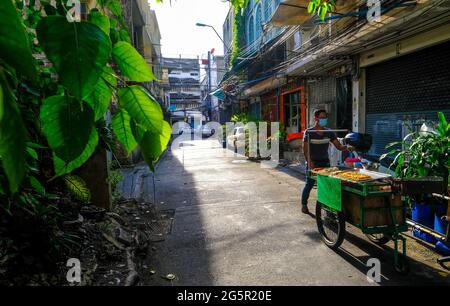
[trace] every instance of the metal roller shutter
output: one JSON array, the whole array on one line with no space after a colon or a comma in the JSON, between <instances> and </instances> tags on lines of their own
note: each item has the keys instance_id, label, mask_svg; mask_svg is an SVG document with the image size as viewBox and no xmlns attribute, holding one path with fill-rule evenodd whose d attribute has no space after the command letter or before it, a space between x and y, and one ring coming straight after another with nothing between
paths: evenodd
<instances>
[{"instance_id":1,"label":"metal roller shutter","mask_svg":"<svg viewBox=\"0 0 450 306\"><path fill-rule=\"evenodd\" d=\"M401 140L407 131L406 125L411 124L417 128L425 121L437 121L437 111L443 111L450 119L450 56L450 42L432 47L379 64L367 68L366 73L366 132L373 135L374 143L369 154L380 155L385 152L385 146L391 142Z\"/></svg>"}]
</instances>

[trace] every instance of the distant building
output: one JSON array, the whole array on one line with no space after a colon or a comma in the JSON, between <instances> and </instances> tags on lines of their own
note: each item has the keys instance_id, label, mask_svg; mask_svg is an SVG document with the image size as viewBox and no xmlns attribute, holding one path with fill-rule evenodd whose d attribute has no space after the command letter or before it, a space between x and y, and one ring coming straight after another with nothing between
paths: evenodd
<instances>
[{"instance_id":1,"label":"distant building","mask_svg":"<svg viewBox=\"0 0 450 306\"><path fill-rule=\"evenodd\" d=\"M203 108L205 116L209 117L209 121L212 121L224 123L223 109L221 107L222 102L224 98L219 95L221 94L215 93L218 88L218 86L223 78L225 73L225 61L224 56L217 56L213 54L211 56L211 64L210 66L206 59L205 64L206 75L201 83L202 90L202 94Z\"/></svg>"},{"instance_id":2,"label":"distant building","mask_svg":"<svg viewBox=\"0 0 450 306\"><path fill-rule=\"evenodd\" d=\"M122 5L124 17L128 27L133 45L145 59L151 69L157 80L155 81L145 83L144 85L154 97L161 105L164 105L164 87L159 82L162 76L161 59L161 43L160 45L161 36L155 11L151 10L147 0L122 0Z\"/></svg>"},{"instance_id":3,"label":"distant building","mask_svg":"<svg viewBox=\"0 0 450 306\"><path fill-rule=\"evenodd\" d=\"M224 50L224 54L225 68L228 70L230 66L231 53L232 49L233 41L234 16L234 10L233 6L230 5L229 11L227 15L226 19L223 25L223 30Z\"/></svg>"},{"instance_id":4,"label":"distant building","mask_svg":"<svg viewBox=\"0 0 450 306\"><path fill-rule=\"evenodd\" d=\"M203 121L201 109L200 68L199 59L185 58L163 58L162 63L162 83L165 88L165 107L170 113L170 117L171 123L182 121L188 122L194 128L194 121L200 123Z\"/></svg>"}]
</instances>

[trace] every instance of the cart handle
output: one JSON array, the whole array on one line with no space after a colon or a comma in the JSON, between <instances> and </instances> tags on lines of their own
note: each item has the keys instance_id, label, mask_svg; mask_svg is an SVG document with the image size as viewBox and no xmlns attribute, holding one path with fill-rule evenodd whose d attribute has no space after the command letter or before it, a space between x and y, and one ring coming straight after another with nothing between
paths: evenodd
<instances>
[{"instance_id":1,"label":"cart handle","mask_svg":"<svg viewBox=\"0 0 450 306\"><path fill-rule=\"evenodd\" d=\"M440 194L434 193L431 194L435 197L436 197L449 201L450 201L450 197L445 196Z\"/></svg>"}]
</instances>

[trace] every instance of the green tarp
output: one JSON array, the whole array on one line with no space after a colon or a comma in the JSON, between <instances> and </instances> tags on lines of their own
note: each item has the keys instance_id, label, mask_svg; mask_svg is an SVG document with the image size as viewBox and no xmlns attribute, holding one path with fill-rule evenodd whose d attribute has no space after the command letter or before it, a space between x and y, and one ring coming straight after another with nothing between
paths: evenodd
<instances>
[{"instance_id":1,"label":"green tarp","mask_svg":"<svg viewBox=\"0 0 450 306\"><path fill-rule=\"evenodd\" d=\"M218 89L210 93L210 95L212 95L216 97L220 100L222 101L225 100L225 94L222 88L218 88Z\"/></svg>"},{"instance_id":2,"label":"green tarp","mask_svg":"<svg viewBox=\"0 0 450 306\"><path fill-rule=\"evenodd\" d=\"M317 178L318 200L321 203L325 205L338 211L342 211L342 197L341 184L341 180L328 176L318 175Z\"/></svg>"}]
</instances>

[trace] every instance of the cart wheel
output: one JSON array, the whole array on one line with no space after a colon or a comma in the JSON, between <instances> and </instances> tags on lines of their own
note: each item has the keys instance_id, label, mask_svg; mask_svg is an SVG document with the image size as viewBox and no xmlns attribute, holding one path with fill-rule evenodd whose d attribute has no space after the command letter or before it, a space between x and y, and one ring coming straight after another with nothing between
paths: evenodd
<instances>
[{"instance_id":1,"label":"cart wheel","mask_svg":"<svg viewBox=\"0 0 450 306\"><path fill-rule=\"evenodd\" d=\"M345 233L345 219L343 213L334 211L323 205L319 202L317 202L316 209L316 220L318 228L321 238L327 246L333 249L337 249L342 243L344 239Z\"/></svg>"},{"instance_id":2,"label":"cart wheel","mask_svg":"<svg viewBox=\"0 0 450 306\"><path fill-rule=\"evenodd\" d=\"M397 265L394 266L395 271L398 273L402 275L406 275L409 274L410 270L409 259L408 261L407 257L402 254L398 254L398 261Z\"/></svg>"},{"instance_id":3,"label":"cart wheel","mask_svg":"<svg viewBox=\"0 0 450 306\"><path fill-rule=\"evenodd\" d=\"M390 241L390 238L387 236L383 234L366 234L367 238L372 242L378 245L383 245Z\"/></svg>"}]
</instances>

